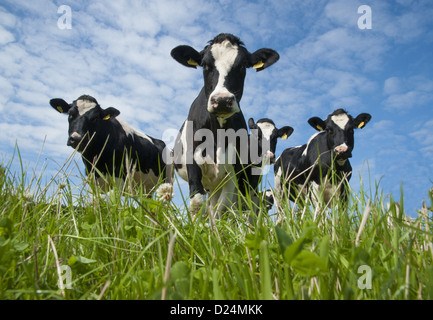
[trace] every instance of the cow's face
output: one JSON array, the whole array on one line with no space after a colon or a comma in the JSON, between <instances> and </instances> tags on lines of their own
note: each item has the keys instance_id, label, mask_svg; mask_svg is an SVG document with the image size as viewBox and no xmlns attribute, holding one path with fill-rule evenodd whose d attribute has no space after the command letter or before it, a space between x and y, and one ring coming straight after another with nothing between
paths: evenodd
<instances>
[{"instance_id":1,"label":"cow's face","mask_svg":"<svg viewBox=\"0 0 433 320\"><path fill-rule=\"evenodd\" d=\"M308 121L311 126L317 130L322 131L322 130L326 131L327 135L328 148L335 154L337 155L337 160L344 164L344 161L352 156L352 152L354 148L354 129L362 128L370 121L371 115L366 113L362 113L355 118L354 118L342 109L338 109L328 116L325 121L317 117L310 118Z\"/></svg>"},{"instance_id":2,"label":"cow's face","mask_svg":"<svg viewBox=\"0 0 433 320\"><path fill-rule=\"evenodd\" d=\"M120 113L117 109L111 107L106 109L102 109L94 98L90 96L83 95L76 100L69 104L62 99L54 99L50 100L50 105L57 111L68 115L69 127L69 133L67 145L77 149L78 146L78 151L82 152L86 147L94 134L99 131L101 131L105 121L115 117Z\"/></svg>"},{"instance_id":3,"label":"cow's face","mask_svg":"<svg viewBox=\"0 0 433 320\"><path fill-rule=\"evenodd\" d=\"M260 159L262 163L268 163L273 164L275 161L275 154L277 143L277 138L286 139L293 133L294 129L289 126L285 126L279 129L277 128L272 120L266 118L258 120L255 124L253 118L250 118L248 123L253 139L250 140L250 143L257 143L257 149L261 159ZM253 163L258 163L254 160L253 158Z\"/></svg>"},{"instance_id":4,"label":"cow's face","mask_svg":"<svg viewBox=\"0 0 433 320\"><path fill-rule=\"evenodd\" d=\"M239 102L242 96L245 77L247 68L252 67L258 71L262 70L276 62L279 58L278 53L270 49L262 49L258 50L252 54L248 52L241 41L236 37L230 34L220 34L211 41L200 53L191 47L187 46L180 46L173 49L171 54L174 59L185 66L195 68L200 65L203 69L204 81L204 90L207 101L207 110L221 118L227 118L240 111Z\"/></svg>"}]
</instances>

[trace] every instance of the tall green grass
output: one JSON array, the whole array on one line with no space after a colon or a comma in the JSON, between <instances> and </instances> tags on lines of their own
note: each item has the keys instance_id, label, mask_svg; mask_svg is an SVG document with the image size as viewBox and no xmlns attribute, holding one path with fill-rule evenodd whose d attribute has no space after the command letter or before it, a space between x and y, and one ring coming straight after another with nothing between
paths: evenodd
<instances>
[{"instance_id":1,"label":"tall green grass","mask_svg":"<svg viewBox=\"0 0 433 320\"><path fill-rule=\"evenodd\" d=\"M432 206L420 206L419 216L414 219L407 218L403 211L403 193L399 202L378 191L378 186L362 186L357 194L352 193L347 210L321 208L318 212L309 207L299 210L285 203L283 210L286 219L276 227L275 216L266 212L264 206L259 208L255 219L249 219L248 213L233 209L212 224L202 221L193 221L186 209L187 203L178 206L171 202L164 202L148 197L139 190L132 194L124 193L115 186L108 196L92 189L92 183L83 178L74 183L64 168L52 179L45 182L42 171L38 176L20 164L21 172L12 172L12 160L0 164L0 299L247 299L433 299ZM433 200L430 192L430 205Z\"/></svg>"}]
</instances>

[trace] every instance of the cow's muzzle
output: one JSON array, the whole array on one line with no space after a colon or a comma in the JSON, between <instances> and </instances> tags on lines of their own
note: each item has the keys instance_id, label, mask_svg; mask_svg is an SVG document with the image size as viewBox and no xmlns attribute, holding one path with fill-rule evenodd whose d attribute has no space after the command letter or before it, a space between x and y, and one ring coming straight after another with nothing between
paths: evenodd
<instances>
[{"instance_id":1,"label":"cow's muzzle","mask_svg":"<svg viewBox=\"0 0 433 320\"><path fill-rule=\"evenodd\" d=\"M239 111L239 108L237 104L236 99L234 95L225 95L223 96L214 96L210 98L209 103L208 111L217 115L226 116L231 115Z\"/></svg>"},{"instance_id":2,"label":"cow's muzzle","mask_svg":"<svg viewBox=\"0 0 433 320\"><path fill-rule=\"evenodd\" d=\"M337 159L341 159L340 160L351 158L352 156L351 148L349 148L344 142L343 144L338 146L334 148L334 153L337 155Z\"/></svg>"},{"instance_id":3,"label":"cow's muzzle","mask_svg":"<svg viewBox=\"0 0 433 320\"><path fill-rule=\"evenodd\" d=\"M75 132L73 133L72 133L68 139L67 144L67 145L72 147L75 148L78 146L82 139L82 136L79 134Z\"/></svg>"}]
</instances>

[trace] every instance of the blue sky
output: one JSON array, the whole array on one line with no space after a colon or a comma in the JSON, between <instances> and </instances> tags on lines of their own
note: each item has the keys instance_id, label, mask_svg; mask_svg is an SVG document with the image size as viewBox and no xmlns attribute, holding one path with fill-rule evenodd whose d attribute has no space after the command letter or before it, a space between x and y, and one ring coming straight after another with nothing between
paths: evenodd
<instances>
[{"instance_id":1,"label":"blue sky","mask_svg":"<svg viewBox=\"0 0 433 320\"><path fill-rule=\"evenodd\" d=\"M49 178L57 172L74 151L66 146L67 132L67 119L52 110L48 103L51 98L58 97L71 101L83 94L93 95L103 107L113 106L121 110L121 117L139 130L158 138L168 136L179 129L202 85L202 71L183 67L170 57L170 50L179 44L188 44L200 50L216 35L222 32L233 33L242 39L250 53L265 46L280 52L280 60L273 66L259 73L248 70L241 106L246 118L272 118L278 127L289 125L296 129L292 136L278 144L277 157L285 148L306 143L314 131L307 123L308 118L315 116L325 117L336 108L345 107L353 116L366 111L374 117L364 129L355 131L355 147L351 161L354 171L351 184L355 190L359 188L361 173L364 184L379 182L379 189L399 200L401 183L403 184L407 214L415 215L433 184L433 18L433 3L429 0L364 1L346 0L324 1L317 0L273 1L197 1L94 1L2 0L0 6L0 162L10 161L16 143L28 168L36 166L37 159L46 165L45 173ZM372 29L359 29L360 5L371 7ZM63 15L57 11L62 4L71 7L71 29L60 29L57 22ZM77 155L67 174L78 176L84 169ZM267 182L274 180L268 175Z\"/></svg>"}]
</instances>

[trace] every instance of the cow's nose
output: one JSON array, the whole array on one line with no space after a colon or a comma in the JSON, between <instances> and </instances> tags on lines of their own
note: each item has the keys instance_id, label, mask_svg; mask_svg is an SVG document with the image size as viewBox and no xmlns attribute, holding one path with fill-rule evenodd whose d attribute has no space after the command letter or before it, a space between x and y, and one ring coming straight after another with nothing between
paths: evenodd
<instances>
[{"instance_id":1,"label":"cow's nose","mask_svg":"<svg viewBox=\"0 0 433 320\"><path fill-rule=\"evenodd\" d=\"M271 164L274 164L275 162L275 154L273 152L269 151L268 151L267 155Z\"/></svg>"},{"instance_id":2,"label":"cow's nose","mask_svg":"<svg viewBox=\"0 0 433 320\"><path fill-rule=\"evenodd\" d=\"M344 142L344 144L337 146L334 150L334 152L338 155L339 155L348 151L348 147Z\"/></svg>"},{"instance_id":3,"label":"cow's nose","mask_svg":"<svg viewBox=\"0 0 433 320\"><path fill-rule=\"evenodd\" d=\"M224 97L213 97L211 100L212 105L213 103L214 108L218 109L231 108L233 105L234 101L234 97L232 96L228 96Z\"/></svg>"},{"instance_id":4,"label":"cow's nose","mask_svg":"<svg viewBox=\"0 0 433 320\"><path fill-rule=\"evenodd\" d=\"M67 145L70 146L76 147L81 140L81 135L77 134L79 133L73 132L75 133L71 134L68 140Z\"/></svg>"}]
</instances>

